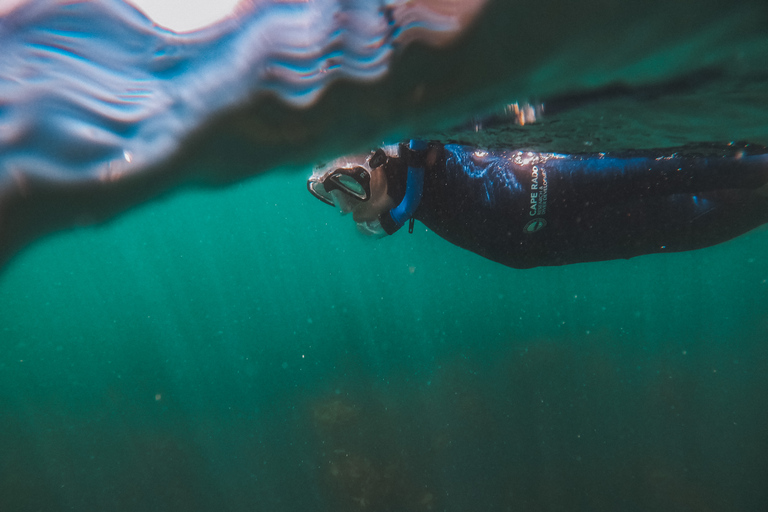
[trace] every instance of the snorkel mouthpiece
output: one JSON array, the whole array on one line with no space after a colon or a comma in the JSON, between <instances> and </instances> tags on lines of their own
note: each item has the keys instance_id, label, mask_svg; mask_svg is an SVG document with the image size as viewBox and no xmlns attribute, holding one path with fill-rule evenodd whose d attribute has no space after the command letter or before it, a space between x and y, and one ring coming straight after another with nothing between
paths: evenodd
<instances>
[{"instance_id":1,"label":"snorkel mouthpiece","mask_svg":"<svg viewBox=\"0 0 768 512\"><path fill-rule=\"evenodd\" d=\"M413 217L422 197L423 191L424 174L426 151L428 147L426 142L419 140L410 140L407 158L408 164L408 171L406 189L403 199L396 207L387 212L380 215L379 220L381 226L388 235L393 234L403 226L406 220Z\"/></svg>"}]
</instances>

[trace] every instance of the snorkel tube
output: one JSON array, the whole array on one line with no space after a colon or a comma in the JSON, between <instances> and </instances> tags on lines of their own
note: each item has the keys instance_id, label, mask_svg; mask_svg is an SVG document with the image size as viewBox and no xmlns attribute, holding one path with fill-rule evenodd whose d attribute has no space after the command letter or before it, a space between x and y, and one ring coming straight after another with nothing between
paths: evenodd
<instances>
[{"instance_id":1,"label":"snorkel tube","mask_svg":"<svg viewBox=\"0 0 768 512\"><path fill-rule=\"evenodd\" d=\"M408 168L407 181L405 194L399 205L387 212L380 215L379 220L381 226L388 235L393 234L403 226L406 220L412 218L420 202L423 192L425 159L427 146L426 142L412 139L409 143L409 151L407 156Z\"/></svg>"}]
</instances>

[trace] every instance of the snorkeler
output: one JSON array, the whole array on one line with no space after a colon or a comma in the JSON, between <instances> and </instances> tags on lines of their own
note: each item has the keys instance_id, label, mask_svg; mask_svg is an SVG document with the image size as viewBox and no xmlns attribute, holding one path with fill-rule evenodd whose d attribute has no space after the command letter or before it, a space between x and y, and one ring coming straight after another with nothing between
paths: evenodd
<instances>
[{"instance_id":1,"label":"snorkeler","mask_svg":"<svg viewBox=\"0 0 768 512\"><path fill-rule=\"evenodd\" d=\"M392 234L409 221L418 220L449 242L510 267L526 268L625 258L646 254L692 250L721 243L768 222L768 149L747 144L722 146L706 145L673 149L629 151L620 153L566 154L529 152L505 149L496 150L413 140L408 144L388 146L365 155L342 158L317 169L306 185L315 197L352 215L360 230L371 235Z\"/></svg>"}]
</instances>

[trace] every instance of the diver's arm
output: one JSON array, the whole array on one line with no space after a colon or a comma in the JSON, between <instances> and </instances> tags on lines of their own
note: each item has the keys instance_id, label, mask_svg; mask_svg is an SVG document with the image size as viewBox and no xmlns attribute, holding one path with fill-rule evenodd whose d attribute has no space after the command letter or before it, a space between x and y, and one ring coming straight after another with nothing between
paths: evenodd
<instances>
[{"instance_id":1,"label":"diver's arm","mask_svg":"<svg viewBox=\"0 0 768 512\"><path fill-rule=\"evenodd\" d=\"M691 194L730 189L755 190L768 183L768 154L747 155L737 154L726 156L700 156L648 150L627 155L594 154L588 155L570 155L549 159L544 167L569 191L572 199L614 201L624 200L635 197L680 194Z\"/></svg>"}]
</instances>

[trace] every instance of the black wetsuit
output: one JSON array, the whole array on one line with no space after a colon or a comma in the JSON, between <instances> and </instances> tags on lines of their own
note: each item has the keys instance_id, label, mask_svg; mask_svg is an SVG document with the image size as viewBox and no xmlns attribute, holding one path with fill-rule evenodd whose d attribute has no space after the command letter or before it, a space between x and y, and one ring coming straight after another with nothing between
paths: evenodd
<instances>
[{"instance_id":1,"label":"black wetsuit","mask_svg":"<svg viewBox=\"0 0 768 512\"><path fill-rule=\"evenodd\" d=\"M432 144L438 152L437 161L426 169L423 196L414 217L446 240L504 265L520 268L626 258L652 253L682 251L714 245L744 233L768 221L768 199L754 191L768 182L768 153L763 147L757 152L732 147L696 149L635 151L619 154L583 154L569 155L501 150L487 151L465 146ZM393 188L400 196L404 186L404 172L397 172L400 181Z\"/></svg>"}]
</instances>

